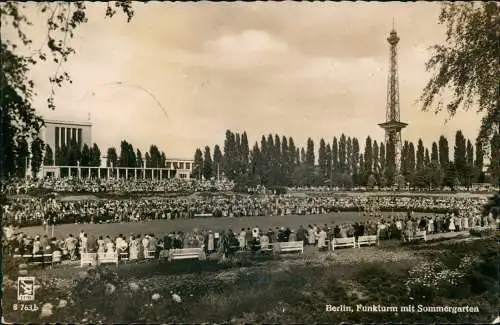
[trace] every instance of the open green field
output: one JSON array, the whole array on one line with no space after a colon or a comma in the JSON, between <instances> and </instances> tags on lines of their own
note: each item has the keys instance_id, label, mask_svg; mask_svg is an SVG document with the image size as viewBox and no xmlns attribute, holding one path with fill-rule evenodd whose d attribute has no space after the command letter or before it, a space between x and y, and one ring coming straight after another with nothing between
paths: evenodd
<instances>
[{"instance_id":1,"label":"open green field","mask_svg":"<svg viewBox=\"0 0 500 325\"><path fill-rule=\"evenodd\" d=\"M127 235L131 233L138 234L155 233L153 234L162 235L171 231L182 231L186 232L191 231L195 228L202 229L209 229L215 231L226 230L230 228L234 231L238 231L242 228L254 227L257 226L263 229L280 226L289 227L296 229L300 225L306 227L310 224L324 225L325 224L353 222L370 219L371 217L362 213L354 212L340 212L316 215L265 216L232 218L228 217L214 218L207 218L164 220L155 220L132 223L88 224L65 224L55 226L54 235L58 238L71 234L76 235L82 230L88 234L93 236L106 235L114 236L120 234ZM23 228L22 231L30 235L43 234L43 228L40 226ZM418 213L414 213L415 216L426 215L431 214ZM390 215L390 213L386 213L383 215Z\"/></svg>"}]
</instances>

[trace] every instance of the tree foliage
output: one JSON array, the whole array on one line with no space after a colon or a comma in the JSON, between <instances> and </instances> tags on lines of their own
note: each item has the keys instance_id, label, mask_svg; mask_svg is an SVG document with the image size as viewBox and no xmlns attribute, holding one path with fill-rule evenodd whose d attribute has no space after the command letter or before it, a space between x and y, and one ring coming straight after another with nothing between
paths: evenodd
<instances>
[{"instance_id":1,"label":"tree foliage","mask_svg":"<svg viewBox=\"0 0 500 325\"><path fill-rule=\"evenodd\" d=\"M43 161L43 165L47 166L51 166L54 165L54 154L52 148L47 144L45 147L45 149Z\"/></svg>"},{"instance_id":2,"label":"tree foliage","mask_svg":"<svg viewBox=\"0 0 500 325\"><path fill-rule=\"evenodd\" d=\"M55 109L56 105L54 100L56 92L56 88L61 87L67 82L71 82L71 77L64 69L64 64L76 51L70 45L69 41L81 25L87 23L86 9L86 3L82 1L73 2L45 2L37 3L38 9L38 14L43 16L47 22L47 36L42 47L32 52L30 47L33 43L26 30L33 24L26 12L28 6L33 7L34 3L28 4L17 2L4 2L0 4L0 16L2 27L2 36L0 40L0 55L2 59L0 73L0 89L1 97L0 124L1 128L0 141L0 181L15 175L26 168L25 162L21 162L19 154L25 151L25 142L31 142L38 138L44 121L37 113L33 105L33 100L35 85L29 74L31 68L36 64L40 64L50 59L56 66L55 70L48 78L48 82L51 86L51 91L47 99L48 108ZM129 22L133 16L132 1L111 2L107 4L105 16L111 18L119 10L124 11ZM64 147L66 155L76 155L75 151ZM62 152L56 148L56 160L61 157Z\"/></svg>"},{"instance_id":3,"label":"tree foliage","mask_svg":"<svg viewBox=\"0 0 500 325\"><path fill-rule=\"evenodd\" d=\"M401 174L395 174L394 147L390 141L388 144L380 143L380 150L377 142L367 137L364 148L360 148L358 138L341 135L339 142L335 136L331 144L320 138L318 151L318 163L314 165L314 141L309 137L305 148L296 148L294 138L276 135L262 135L260 143L256 141L249 153L247 166L240 166L242 161L236 153L241 152L237 143L242 141L242 137L228 129L226 136L224 157L215 153L220 150L218 144L214 148L213 163L209 147L205 147L205 156L200 149L196 149L193 176L209 178L215 175L216 160L221 160L225 163L221 173L226 177L236 182L244 182L243 186L254 186L258 184L272 187L277 186L323 186L327 185L348 188L354 186L394 186L404 188L408 185L414 188L436 189L446 186L454 188L458 185L469 187L472 183L484 180L484 174L477 173L474 159L474 147L471 141L463 136L462 132L458 130L455 142L454 161L449 159L448 140L443 136L433 141L431 147L426 147L420 138L416 146L409 140L404 142L401 154ZM500 172L500 168L495 169L498 163L494 163L490 169L493 178ZM489 146L496 149L500 144L496 136ZM500 155L494 155L494 162L500 161ZM298 152L302 152L302 159L298 159ZM481 149L476 149L476 160Z\"/></svg>"},{"instance_id":4,"label":"tree foliage","mask_svg":"<svg viewBox=\"0 0 500 325\"><path fill-rule=\"evenodd\" d=\"M203 167L202 172L203 176L206 180L210 180L212 178L213 174L213 164L210 151L210 147L206 146L205 148L203 162Z\"/></svg>"},{"instance_id":5,"label":"tree foliage","mask_svg":"<svg viewBox=\"0 0 500 325\"><path fill-rule=\"evenodd\" d=\"M193 165L192 172L194 178L201 179L202 175L203 163L203 154L202 152L199 148L195 150L194 161Z\"/></svg>"},{"instance_id":6,"label":"tree foliage","mask_svg":"<svg viewBox=\"0 0 500 325\"><path fill-rule=\"evenodd\" d=\"M445 25L447 30L445 44L432 46L433 54L426 65L427 71L434 71L433 75L424 88L420 99L424 110L432 109L434 101L438 101L435 107L436 112L442 110L444 105L450 116L454 115L459 107L468 110L474 107L483 115L479 137L485 142L495 131L500 129L500 108L498 104L500 72L498 65L500 50L498 43L500 36L500 20L498 12L498 3L492 2L444 2L438 22ZM446 88L452 91L452 99L445 104L442 95Z\"/></svg>"},{"instance_id":7,"label":"tree foliage","mask_svg":"<svg viewBox=\"0 0 500 325\"><path fill-rule=\"evenodd\" d=\"M120 146L120 154L118 159L118 163L119 167L136 167L137 161L137 160L133 146L131 144L124 140L122 140Z\"/></svg>"},{"instance_id":8,"label":"tree foliage","mask_svg":"<svg viewBox=\"0 0 500 325\"><path fill-rule=\"evenodd\" d=\"M31 170L34 177L38 172L39 172L43 162L43 154L44 144L42 140L38 138L36 138L32 141L31 146L31 155L32 153L31 162Z\"/></svg>"}]
</instances>

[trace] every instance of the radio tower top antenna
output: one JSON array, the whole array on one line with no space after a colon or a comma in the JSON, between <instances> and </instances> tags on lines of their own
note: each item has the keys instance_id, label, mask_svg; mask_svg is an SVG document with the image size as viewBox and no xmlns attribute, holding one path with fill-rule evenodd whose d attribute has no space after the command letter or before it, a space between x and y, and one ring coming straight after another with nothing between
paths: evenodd
<instances>
[{"instance_id":1,"label":"radio tower top antenna","mask_svg":"<svg viewBox=\"0 0 500 325\"><path fill-rule=\"evenodd\" d=\"M387 91L386 114L385 122L378 125L385 130L385 140L387 151L390 151L388 165L393 164L393 168L395 169L395 175L399 175L401 164L401 153L402 149L401 130L409 124L400 121L399 81L398 78L397 53L397 45L400 39L394 27L394 17L393 19L393 28L391 31L387 40L390 45L389 68Z\"/></svg>"}]
</instances>

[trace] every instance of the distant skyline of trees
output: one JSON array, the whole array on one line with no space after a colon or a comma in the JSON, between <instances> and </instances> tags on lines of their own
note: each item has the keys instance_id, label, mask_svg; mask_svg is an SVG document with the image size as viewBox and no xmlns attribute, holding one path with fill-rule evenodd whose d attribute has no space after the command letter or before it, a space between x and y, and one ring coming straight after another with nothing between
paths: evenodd
<instances>
[{"instance_id":1,"label":"distant skyline of trees","mask_svg":"<svg viewBox=\"0 0 500 325\"><path fill-rule=\"evenodd\" d=\"M482 183L488 181L497 185L500 180L500 136L497 131L488 146L489 152L487 156L481 141L472 141L464 136L460 129L456 133L452 145L444 135L439 137L428 146L419 138L416 144L407 140L402 143L400 176L395 174L394 146L390 143L378 142L369 136L363 142L365 146L360 147L360 141L355 137L350 137L343 134L328 141L322 138L316 148L313 139L308 138L305 147L296 147L293 138L274 134L262 135L260 142L256 141L250 151L246 131L241 134L227 130L222 159L217 163L221 169L221 173L229 179L244 184L252 185L287 186L313 186L326 185L347 187L358 186L379 186L396 185L400 187L408 186L415 188L455 187L459 185L469 187L474 183ZM193 178L213 178L216 164L209 157L210 147L205 146L204 153L199 147L194 154ZM489 169L484 173L485 157L490 157Z\"/></svg>"},{"instance_id":2,"label":"distant skyline of trees","mask_svg":"<svg viewBox=\"0 0 500 325\"><path fill-rule=\"evenodd\" d=\"M192 177L209 179L224 175L230 179L244 184L281 185L327 185L348 187L355 186L383 186L391 184L402 186L409 183L413 187L469 186L473 183L491 182L498 185L500 177L500 136L496 133L488 145L489 152L485 152L482 142L465 138L461 130L457 131L452 145L445 136L441 136L428 147L420 138L416 144L407 140L403 142L401 154L401 176L395 174L395 164L391 163L394 150L390 145L374 140L369 136L360 142L356 137L350 137L343 134L328 141L322 138L317 147L311 138L307 139L305 147L296 147L294 138L270 134L264 136L250 148L247 133L237 133L227 130L223 146L215 145L213 149L209 146L197 150L193 160ZM34 176L43 165L76 166L100 166L103 156L99 147L94 143L90 148L87 144L81 145L75 141L54 150L39 140L32 143L18 146L24 150L19 152L15 163L18 177L23 177L29 165ZM144 155L128 141L122 140L118 150L114 147L107 148L105 166L128 167L166 168L167 155L159 150L157 145L151 145ZM490 157L489 169L484 174L485 159Z\"/></svg>"}]
</instances>

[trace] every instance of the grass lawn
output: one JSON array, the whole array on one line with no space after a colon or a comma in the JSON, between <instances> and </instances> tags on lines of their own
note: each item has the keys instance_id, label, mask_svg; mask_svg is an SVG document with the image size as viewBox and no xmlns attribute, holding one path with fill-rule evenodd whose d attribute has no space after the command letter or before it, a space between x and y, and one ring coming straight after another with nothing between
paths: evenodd
<instances>
[{"instance_id":1,"label":"grass lawn","mask_svg":"<svg viewBox=\"0 0 500 325\"><path fill-rule=\"evenodd\" d=\"M353 212L342 212L317 215L265 216L232 218L228 217L214 218L206 218L166 220L156 220L133 223L89 224L67 224L55 226L54 235L59 238L67 236L69 234L78 235L81 229L88 234L93 236L106 235L114 236L120 234L127 235L131 233L140 234L152 233L160 235L163 235L171 231L181 231L188 232L196 228L200 229L205 228L215 231L226 230L230 228L235 232L239 232L241 228L251 228L258 226L262 229L273 228L280 226L290 227L296 229L300 225L307 227L308 224L315 224L320 225L338 223L353 222L371 219L368 215L364 216L363 213ZM22 231L29 235L43 234L43 229L41 226L22 228ZM414 213L415 216L428 215L432 215L423 213ZM385 215L390 215L390 213L382 213Z\"/></svg>"}]
</instances>

